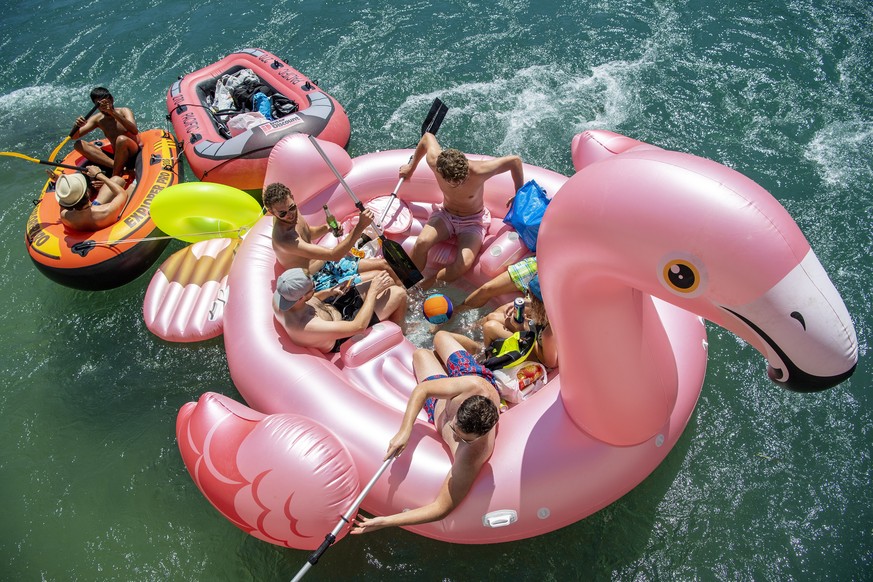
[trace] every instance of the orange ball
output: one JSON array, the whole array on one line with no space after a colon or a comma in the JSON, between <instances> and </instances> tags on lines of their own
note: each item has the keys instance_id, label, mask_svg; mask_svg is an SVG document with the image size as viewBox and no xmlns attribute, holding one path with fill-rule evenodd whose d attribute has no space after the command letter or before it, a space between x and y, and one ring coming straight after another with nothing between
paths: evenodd
<instances>
[{"instance_id":1,"label":"orange ball","mask_svg":"<svg viewBox=\"0 0 873 582\"><path fill-rule=\"evenodd\" d=\"M452 314L453 308L451 300L443 294L436 293L430 295L424 300L422 308L424 316L430 323L437 324L444 323L449 320Z\"/></svg>"}]
</instances>

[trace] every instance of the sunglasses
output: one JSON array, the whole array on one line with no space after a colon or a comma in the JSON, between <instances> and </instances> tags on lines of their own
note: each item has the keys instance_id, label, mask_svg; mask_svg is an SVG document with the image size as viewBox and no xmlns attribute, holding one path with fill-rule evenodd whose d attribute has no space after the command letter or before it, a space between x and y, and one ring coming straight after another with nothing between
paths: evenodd
<instances>
[{"instance_id":1,"label":"sunglasses","mask_svg":"<svg viewBox=\"0 0 873 582\"><path fill-rule=\"evenodd\" d=\"M450 425L449 423L450 428L457 439L466 444L470 444L483 437L486 433L478 436L472 439L467 439L462 437L455 426L454 421Z\"/></svg>"},{"instance_id":2,"label":"sunglasses","mask_svg":"<svg viewBox=\"0 0 873 582\"><path fill-rule=\"evenodd\" d=\"M296 204L291 204L288 209L276 212L272 212L275 216L281 219L292 213L297 213L297 208Z\"/></svg>"}]
</instances>

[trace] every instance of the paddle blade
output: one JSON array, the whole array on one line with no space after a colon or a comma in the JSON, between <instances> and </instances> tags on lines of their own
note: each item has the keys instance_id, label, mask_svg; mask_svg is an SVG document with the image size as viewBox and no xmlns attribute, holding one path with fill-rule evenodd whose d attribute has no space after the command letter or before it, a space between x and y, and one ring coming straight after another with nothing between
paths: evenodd
<instances>
[{"instance_id":1,"label":"paddle blade","mask_svg":"<svg viewBox=\"0 0 873 582\"><path fill-rule=\"evenodd\" d=\"M429 133L436 134L449 108L438 98L435 98L427 115L421 127L421 134Z\"/></svg>"},{"instance_id":2,"label":"paddle blade","mask_svg":"<svg viewBox=\"0 0 873 582\"><path fill-rule=\"evenodd\" d=\"M442 103L427 131L428 131L435 136L448 110L448 107L443 104Z\"/></svg>"},{"instance_id":3,"label":"paddle blade","mask_svg":"<svg viewBox=\"0 0 873 582\"><path fill-rule=\"evenodd\" d=\"M70 137L66 137L59 143L51 153L48 158L48 162L53 162L63 147L70 139Z\"/></svg>"},{"instance_id":4,"label":"paddle blade","mask_svg":"<svg viewBox=\"0 0 873 582\"><path fill-rule=\"evenodd\" d=\"M0 152L0 156L16 157L28 161L35 163L39 163L39 160L23 154L16 152L10 152L4 151Z\"/></svg>"},{"instance_id":5,"label":"paddle blade","mask_svg":"<svg viewBox=\"0 0 873 582\"><path fill-rule=\"evenodd\" d=\"M423 279L423 275L413 262L401 245L397 242L381 236L383 256L401 281L405 288L409 289L415 285Z\"/></svg>"},{"instance_id":6,"label":"paddle blade","mask_svg":"<svg viewBox=\"0 0 873 582\"><path fill-rule=\"evenodd\" d=\"M7 156L22 159L34 163L69 169L80 171L83 169L79 167L72 165L53 162L51 161L41 160L16 152L0 152L0 156Z\"/></svg>"}]
</instances>

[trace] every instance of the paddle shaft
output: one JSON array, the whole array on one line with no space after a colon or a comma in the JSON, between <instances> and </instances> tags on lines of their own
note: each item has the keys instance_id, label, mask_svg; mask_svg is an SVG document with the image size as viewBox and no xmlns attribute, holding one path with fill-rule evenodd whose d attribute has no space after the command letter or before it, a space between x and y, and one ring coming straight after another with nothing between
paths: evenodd
<instances>
[{"instance_id":1,"label":"paddle shaft","mask_svg":"<svg viewBox=\"0 0 873 582\"><path fill-rule=\"evenodd\" d=\"M316 565L320 558L335 541L336 537L344 526L349 523L366 496L393 460L393 455L384 461L380 468L359 495L331 532L325 536L324 542L311 554L306 563L292 580L292 582L298 582L312 566Z\"/></svg>"},{"instance_id":2,"label":"paddle shaft","mask_svg":"<svg viewBox=\"0 0 873 582\"><path fill-rule=\"evenodd\" d=\"M38 163L51 166L74 170L78 171L82 171L82 168L77 166L67 164L51 162L42 160L38 160Z\"/></svg>"},{"instance_id":3,"label":"paddle shaft","mask_svg":"<svg viewBox=\"0 0 873 582\"><path fill-rule=\"evenodd\" d=\"M360 200L348 185L335 166L318 143L314 136L308 135L310 141L329 168L352 199L355 205L360 211L364 211L365 207ZM377 222L373 224L379 236L384 242L384 236L381 227Z\"/></svg>"},{"instance_id":4,"label":"paddle shaft","mask_svg":"<svg viewBox=\"0 0 873 582\"><path fill-rule=\"evenodd\" d=\"M16 152L0 152L1 155L23 159L30 162L40 164L51 166L58 167L80 171L83 169L79 167L72 165L59 163L45 160L41 160Z\"/></svg>"},{"instance_id":5,"label":"paddle shaft","mask_svg":"<svg viewBox=\"0 0 873 582\"><path fill-rule=\"evenodd\" d=\"M439 98L435 98L429 111L422 125L421 132L422 137L426 133L430 133L436 135L447 112L448 108ZM379 220L379 224L383 224L393 202L397 197L399 190L405 179L406 178L400 178L395 188L391 194L382 216ZM408 163L411 163L415 155L409 157Z\"/></svg>"},{"instance_id":6,"label":"paddle shaft","mask_svg":"<svg viewBox=\"0 0 873 582\"><path fill-rule=\"evenodd\" d=\"M421 272L400 244L385 237L384 233L379 223L374 221L373 225L382 243L383 255L388 264L407 289L415 285L424 278ZM335 176L352 199L359 210L364 211L365 207L351 189L313 136L309 135L308 137L312 144Z\"/></svg>"}]
</instances>

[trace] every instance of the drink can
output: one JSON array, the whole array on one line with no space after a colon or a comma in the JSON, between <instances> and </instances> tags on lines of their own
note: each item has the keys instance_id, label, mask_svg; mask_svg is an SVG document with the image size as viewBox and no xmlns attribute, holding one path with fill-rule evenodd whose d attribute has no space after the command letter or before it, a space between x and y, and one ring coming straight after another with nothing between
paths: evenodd
<instances>
[{"instance_id":1,"label":"drink can","mask_svg":"<svg viewBox=\"0 0 873 582\"><path fill-rule=\"evenodd\" d=\"M513 318L516 323L524 323L524 316L525 300L522 298L516 298L514 301L514 313Z\"/></svg>"}]
</instances>

